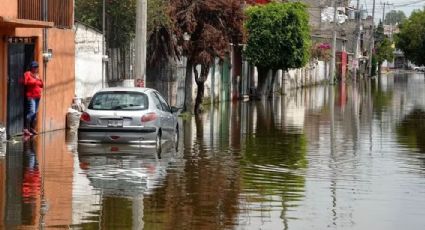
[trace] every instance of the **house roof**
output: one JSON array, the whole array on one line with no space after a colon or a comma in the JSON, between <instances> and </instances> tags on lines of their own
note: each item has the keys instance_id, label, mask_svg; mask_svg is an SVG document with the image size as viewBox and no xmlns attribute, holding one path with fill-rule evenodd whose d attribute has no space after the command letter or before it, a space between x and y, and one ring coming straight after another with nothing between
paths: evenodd
<instances>
[{"instance_id":1,"label":"house roof","mask_svg":"<svg viewBox=\"0 0 425 230\"><path fill-rule=\"evenodd\" d=\"M94 31L100 34L103 34L103 32L96 28L80 21L78 20L74 20L75 23L74 24L76 30L78 27L78 25L81 25Z\"/></svg>"},{"instance_id":2,"label":"house roof","mask_svg":"<svg viewBox=\"0 0 425 230\"><path fill-rule=\"evenodd\" d=\"M20 19L9 17L4 16L0 16L0 27L4 27L21 28L51 28L55 25L53 24L55 23L51 22L40 21L36 20Z\"/></svg>"}]
</instances>

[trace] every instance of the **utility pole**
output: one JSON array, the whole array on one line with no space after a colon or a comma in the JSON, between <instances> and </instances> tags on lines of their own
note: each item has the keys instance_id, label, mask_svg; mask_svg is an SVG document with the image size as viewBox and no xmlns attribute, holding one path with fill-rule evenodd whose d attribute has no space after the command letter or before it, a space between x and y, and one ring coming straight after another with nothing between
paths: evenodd
<instances>
[{"instance_id":1,"label":"utility pole","mask_svg":"<svg viewBox=\"0 0 425 230\"><path fill-rule=\"evenodd\" d=\"M383 5L383 11L382 22L384 26L385 24L385 17L386 5L388 5L388 3L384 2Z\"/></svg>"},{"instance_id":2,"label":"utility pole","mask_svg":"<svg viewBox=\"0 0 425 230\"><path fill-rule=\"evenodd\" d=\"M102 88L106 87L105 86L105 62L106 60L105 55L105 51L106 33L106 17L105 13L106 13L105 7L106 8L105 4L105 0L103 0L102 11L102 32L103 36L102 37L102 73L101 71L102 77Z\"/></svg>"},{"instance_id":3,"label":"utility pole","mask_svg":"<svg viewBox=\"0 0 425 230\"><path fill-rule=\"evenodd\" d=\"M334 80L336 67L336 53L337 27L337 1L339 0L334 0L334 17L333 19L334 23L332 43L332 58L330 72L330 84L334 84Z\"/></svg>"},{"instance_id":4,"label":"utility pole","mask_svg":"<svg viewBox=\"0 0 425 230\"><path fill-rule=\"evenodd\" d=\"M137 0L136 17L136 39L135 50L136 48L135 57L135 76L136 80L141 79L144 87L146 83L146 57L147 35L147 0Z\"/></svg>"},{"instance_id":5,"label":"utility pole","mask_svg":"<svg viewBox=\"0 0 425 230\"><path fill-rule=\"evenodd\" d=\"M386 13L386 6L390 7L388 6L394 6L394 4L392 3L386 2L388 3L384 3L383 14L383 19L382 20L384 25L385 25Z\"/></svg>"},{"instance_id":6,"label":"utility pole","mask_svg":"<svg viewBox=\"0 0 425 230\"><path fill-rule=\"evenodd\" d=\"M383 10L383 14L382 21L385 26L386 11L386 6L394 6L394 4L392 3L386 2L385 4L384 2Z\"/></svg>"},{"instance_id":7,"label":"utility pole","mask_svg":"<svg viewBox=\"0 0 425 230\"><path fill-rule=\"evenodd\" d=\"M373 55L374 43L375 21L374 23L375 16L375 12L376 0L373 0L372 20L372 26L371 37L370 41L371 41L369 53L369 76L372 77L372 59Z\"/></svg>"},{"instance_id":8,"label":"utility pole","mask_svg":"<svg viewBox=\"0 0 425 230\"><path fill-rule=\"evenodd\" d=\"M354 78L353 78L355 83L357 79L357 70L359 66L359 60L358 58L359 54L358 50L359 52L360 41L361 33L360 28L361 30L361 17L360 4L360 0L357 0L357 9L356 7L357 15L357 26L356 30L357 34L355 48L354 52L355 56L354 58L355 62L354 70L353 72Z\"/></svg>"}]
</instances>

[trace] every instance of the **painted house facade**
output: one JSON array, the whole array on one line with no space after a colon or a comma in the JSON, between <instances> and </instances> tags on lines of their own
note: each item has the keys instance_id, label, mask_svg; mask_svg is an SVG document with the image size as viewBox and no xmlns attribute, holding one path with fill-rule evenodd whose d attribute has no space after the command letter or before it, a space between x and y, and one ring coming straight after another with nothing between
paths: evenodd
<instances>
[{"instance_id":1,"label":"painted house facade","mask_svg":"<svg viewBox=\"0 0 425 230\"><path fill-rule=\"evenodd\" d=\"M101 89L103 85L102 68L102 52L103 34L95 29L79 22L76 22L74 26L75 36L75 95L80 98L85 99L93 96L95 92Z\"/></svg>"},{"instance_id":2,"label":"painted house facade","mask_svg":"<svg viewBox=\"0 0 425 230\"><path fill-rule=\"evenodd\" d=\"M8 135L13 136L22 133L24 118L24 97L23 74L28 68L29 63L34 60L40 63L40 75L44 80L44 89L39 111L38 124L39 130L48 131L56 130L65 128L65 116L67 109L71 104L74 96L75 83L74 79L75 61L75 50L73 25L74 21L74 0L2 0L0 7L0 122L6 126ZM43 2L47 3L47 21L43 21Z\"/></svg>"}]
</instances>

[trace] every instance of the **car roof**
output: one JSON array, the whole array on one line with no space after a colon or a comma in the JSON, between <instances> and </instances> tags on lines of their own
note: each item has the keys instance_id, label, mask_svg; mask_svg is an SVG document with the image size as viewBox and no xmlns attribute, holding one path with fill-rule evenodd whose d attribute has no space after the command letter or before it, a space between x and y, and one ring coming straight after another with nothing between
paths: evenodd
<instances>
[{"instance_id":1,"label":"car roof","mask_svg":"<svg viewBox=\"0 0 425 230\"><path fill-rule=\"evenodd\" d=\"M98 91L99 92L114 92L118 91L127 92L137 92L146 93L150 91L155 91L155 90L150 88L132 87L108 87L110 88L105 88Z\"/></svg>"}]
</instances>

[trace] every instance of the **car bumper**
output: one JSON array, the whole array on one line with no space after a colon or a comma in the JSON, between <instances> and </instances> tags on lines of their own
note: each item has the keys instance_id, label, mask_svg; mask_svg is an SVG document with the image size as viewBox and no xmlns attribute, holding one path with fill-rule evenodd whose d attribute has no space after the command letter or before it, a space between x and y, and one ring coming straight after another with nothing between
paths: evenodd
<instances>
[{"instance_id":1,"label":"car bumper","mask_svg":"<svg viewBox=\"0 0 425 230\"><path fill-rule=\"evenodd\" d=\"M99 127L80 127L78 130L78 142L83 143L118 143L155 145L155 142L157 134L157 128L153 127L125 127L121 128Z\"/></svg>"},{"instance_id":2,"label":"car bumper","mask_svg":"<svg viewBox=\"0 0 425 230\"><path fill-rule=\"evenodd\" d=\"M78 145L78 153L80 156L91 155L142 155L151 156L156 153L157 153L155 147L151 145L120 143L89 143L80 142Z\"/></svg>"}]
</instances>

